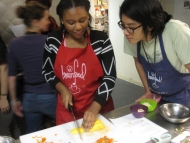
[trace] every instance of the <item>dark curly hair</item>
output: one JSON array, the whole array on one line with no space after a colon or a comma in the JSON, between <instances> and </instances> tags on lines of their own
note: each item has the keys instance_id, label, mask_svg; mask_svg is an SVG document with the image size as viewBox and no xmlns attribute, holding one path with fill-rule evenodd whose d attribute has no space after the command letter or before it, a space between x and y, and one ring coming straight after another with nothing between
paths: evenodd
<instances>
[{"instance_id":1,"label":"dark curly hair","mask_svg":"<svg viewBox=\"0 0 190 143\"><path fill-rule=\"evenodd\" d=\"M50 8L52 4L52 0L25 0L25 2L26 4L31 1L35 1L45 6L49 9Z\"/></svg>"},{"instance_id":2,"label":"dark curly hair","mask_svg":"<svg viewBox=\"0 0 190 143\"><path fill-rule=\"evenodd\" d=\"M61 30L66 32L65 29L65 28L61 21L62 21L64 11L71 8L76 7L84 7L85 9L89 14L89 22L88 27L91 28L91 24L90 26L92 19L92 18L89 12L90 8L90 4L89 0L60 0L60 1L56 9L57 15L59 16L60 20L60 26Z\"/></svg>"},{"instance_id":3,"label":"dark curly hair","mask_svg":"<svg viewBox=\"0 0 190 143\"><path fill-rule=\"evenodd\" d=\"M32 20L37 19L35 20L40 20L44 15L44 11L47 10L48 10L48 8L44 6L37 2L33 1L32 2L28 2L25 6L21 6L17 7L16 11L16 15L20 18L23 19L24 23L27 27L31 27Z\"/></svg>"},{"instance_id":4,"label":"dark curly hair","mask_svg":"<svg viewBox=\"0 0 190 143\"><path fill-rule=\"evenodd\" d=\"M138 22L142 25L145 36L147 37L148 33L148 27L153 28L151 31L151 34L152 38L162 33L165 27L165 24L173 17L164 11L159 1L157 0L124 0L120 8L120 12L119 13L120 19L122 18L122 14L123 14L132 19Z\"/></svg>"}]
</instances>

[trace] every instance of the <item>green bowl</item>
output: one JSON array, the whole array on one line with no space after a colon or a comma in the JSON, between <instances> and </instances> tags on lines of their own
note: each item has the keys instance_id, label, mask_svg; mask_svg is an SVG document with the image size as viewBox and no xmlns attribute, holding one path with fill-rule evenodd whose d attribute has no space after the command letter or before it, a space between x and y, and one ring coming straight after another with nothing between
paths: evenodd
<instances>
[{"instance_id":1,"label":"green bowl","mask_svg":"<svg viewBox=\"0 0 190 143\"><path fill-rule=\"evenodd\" d=\"M140 99L140 104L144 105L148 107L148 112L152 112L156 107L157 106L157 102L155 100L151 99L142 99L141 101Z\"/></svg>"}]
</instances>

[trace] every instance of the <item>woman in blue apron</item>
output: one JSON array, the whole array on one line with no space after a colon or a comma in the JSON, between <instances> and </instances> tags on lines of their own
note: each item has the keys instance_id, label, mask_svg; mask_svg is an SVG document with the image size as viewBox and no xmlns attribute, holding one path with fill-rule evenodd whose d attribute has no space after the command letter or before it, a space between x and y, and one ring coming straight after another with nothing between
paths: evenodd
<instances>
[{"instance_id":1,"label":"woman in blue apron","mask_svg":"<svg viewBox=\"0 0 190 143\"><path fill-rule=\"evenodd\" d=\"M137 102L142 99L151 97L154 94L161 96L163 101L164 100L168 102L179 103L190 107L190 55L189 57L190 49L190 30L188 25L178 20L171 19L172 16L163 10L161 5L158 0L125 0L122 4L120 8L120 20L118 24L121 29L124 30L125 40L125 53L133 56L137 70L145 89L146 93L138 99L136 100Z\"/></svg>"}]
</instances>

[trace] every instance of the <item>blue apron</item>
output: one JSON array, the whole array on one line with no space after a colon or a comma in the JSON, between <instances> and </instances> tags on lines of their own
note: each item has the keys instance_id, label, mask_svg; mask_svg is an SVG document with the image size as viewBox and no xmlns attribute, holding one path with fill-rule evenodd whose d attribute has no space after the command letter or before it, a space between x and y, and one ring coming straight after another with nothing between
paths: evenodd
<instances>
[{"instance_id":1,"label":"blue apron","mask_svg":"<svg viewBox=\"0 0 190 143\"><path fill-rule=\"evenodd\" d=\"M140 54L141 44L142 43L138 42L137 47L137 51L138 59L141 64L143 67L147 77L149 87L152 92L162 95L162 99L171 102L175 103L179 103L187 106L190 107L190 74L188 73L181 73L176 70L171 64L167 58L164 48L162 37L163 36L159 35L159 41L163 58L164 59L157 63L150 63Z\"/></svg>"}]
</instances>

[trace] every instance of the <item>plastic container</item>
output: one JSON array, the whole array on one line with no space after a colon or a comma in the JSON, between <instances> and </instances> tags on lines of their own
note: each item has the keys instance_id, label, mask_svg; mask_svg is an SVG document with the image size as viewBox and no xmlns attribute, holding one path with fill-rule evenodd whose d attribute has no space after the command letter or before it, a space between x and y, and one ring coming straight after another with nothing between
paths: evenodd
<instances>
[{"instance_id":1,"label":"plastic container","mask_svg":"<svg viewBox=\"0 0 190 143\"><path fill-rule=\"evenodd\" d=\"M136 105L132 105L130 108L132 115L136 118L140 118L144 117L148 110L147 106L146 106L139 104L134 104Z\"/></svg>"},{"instance_id":2,"label":"plastic container","mask_svg":"<svg viewBox=\"0 0 190 143\"><path fill-rule=\"evenodd\" d=\"M148 112L152 112L156 107L157 106L157 102L155 100L151 99L142 99L141 101L140 99L140 104L148 107Z\"/></svg>"}]
</instances>

